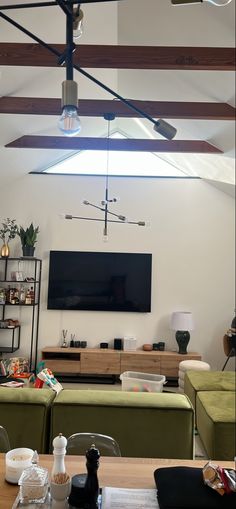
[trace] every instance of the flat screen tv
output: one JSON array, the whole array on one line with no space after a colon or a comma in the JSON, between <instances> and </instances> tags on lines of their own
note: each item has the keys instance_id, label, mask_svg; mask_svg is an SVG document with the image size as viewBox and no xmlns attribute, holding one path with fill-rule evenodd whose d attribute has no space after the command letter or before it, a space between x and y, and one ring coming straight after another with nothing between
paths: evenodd
<instances>
[{"instance_id":1,"label":"flat screen tv","mask_svg":"<svg viewBox=\"0 0 236 509\"><path fill-rule=\"evenodd\" d=\"M138 312L146 313L151 311L151 289L152 255L143 253L88 252L62 251L50 251L48 298L47 309L75 310L117 311Z\"/></svg>"}]
</instances>

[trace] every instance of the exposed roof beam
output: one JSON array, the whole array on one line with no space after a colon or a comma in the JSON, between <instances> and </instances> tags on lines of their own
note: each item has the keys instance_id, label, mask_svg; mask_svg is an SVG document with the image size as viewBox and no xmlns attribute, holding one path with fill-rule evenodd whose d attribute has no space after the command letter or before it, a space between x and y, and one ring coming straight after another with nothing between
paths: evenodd
<instances>
[{"instance_id":1,"label":"exposed roof beam","mask_svg":"<svg viewBox=\"0 0 236 509\"><path fill-rule=\"evenodd\" d=\"M191 153L205 153L212 154L221 153L223 152L206 141L198 140L174 140L170 141L166 140L134 139L113 139L109 138L109 150L126 151L160 152ZM6 145L7 148L23 148L46 149L75 150L107 150L108 144L107 138L83 137L68 138L61 136L38 136L27 135L21 137Z\"/></svg>"},{"instance_id":2,"label":"exposed roof beam","mask_svg":"<svg viewBox=\"0 0 236 509\"><path fill-rule=\"evenodd\" d=\"M207 70L230 71L235 70L236 66L235 61L235 48L201 47L170 47L136 46L78 45L73 57L74 64L84 68L139 69L200 70ZM9 66L25 66L58 67L57 58L46 49L39 45L34 43L0 43L0 65ZM54 48L62 54L65 49L65 45L57 44L51 44Z\"/></svg>"},{"instance_id":3,"label":"exposed roof beam","mask_svg":"<svg viewBox=\"0 0 236 509\"><path fill-rule=\"evenodd\" d=\"M172 102L150 101L137 101L129 99L135 106L144 111L153 117L159 117L173 119L190 119L213 120L235 120L235 108L226 103L190 102ZM0 113L5 114L60 115L61 111L61 99L49 98L15 97L0 97ZM105 113L114 113L116 117L138 118L140 115L120 101L116 100L107 100L79 99L79 116L103 117Z\"/></svg>"}]
</instances>

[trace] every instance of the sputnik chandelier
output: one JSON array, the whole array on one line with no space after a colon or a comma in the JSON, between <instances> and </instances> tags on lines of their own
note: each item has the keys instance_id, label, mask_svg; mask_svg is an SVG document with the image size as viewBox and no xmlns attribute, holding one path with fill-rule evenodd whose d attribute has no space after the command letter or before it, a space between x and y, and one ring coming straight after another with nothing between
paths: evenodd
<instances>
[{"instance_id":1,"label":"sputnik chandelier","mask_svg":"<svg viewBox=\"0 0 236 509\"><path fill-rule=\"evenodd\" d=\"M109 198L109 157L110 153L109 149L110 131L110 122L115 119L115 115L112 113L108 113L104 115L104 119L108 121L107 144L107 161L106 166L105 187L104 198L101 202L100 206L92 203L86 200L82 201L84 205L92 207L102 212L103 212L103 218L94 218L90 217L76 216L69 214L65 214L64 218L69 220L76 219L83 220L104 222L103 237L104 242L108 242L108 223L130 224L140 226L147 226L147 223L143 221L131 221L126 218L126 216L112 212L110 211L109 207L112 203L116 203L118 201L117 198ZM113 219L109 218L112 216Z\"/></svg>"}]
</instances>

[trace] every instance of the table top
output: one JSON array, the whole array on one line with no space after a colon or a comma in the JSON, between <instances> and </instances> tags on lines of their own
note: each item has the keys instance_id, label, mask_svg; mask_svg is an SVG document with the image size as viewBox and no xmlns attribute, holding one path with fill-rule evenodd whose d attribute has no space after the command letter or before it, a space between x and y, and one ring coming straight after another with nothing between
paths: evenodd
<instances>
[{"instance_id":1,"label":"table top","mask_svg":"<svg viewBox=\"0 0 236 509\"><path fill-rule=\"evenodd\" d=\"M107 486L129 488L155 488L154 476L153 474L156 469L161 467L180 466L202 467L206 464L207 460L186 460L137 458L115 457L101 457L98 473L99 483L100 487ZM11 509L19 489L18 485L11 485L5 481L5 454L0 454L0 509ZM86 472L85 462L85 458L80 456L66 456L65 461L66 465L66 469L69 475L73 475ZM51 472L53 463L53 455L39 455L39 465L45 467ZM229 468L235 468L233 462L214 461L219 465Z\"/></svg>"}]
</instances>

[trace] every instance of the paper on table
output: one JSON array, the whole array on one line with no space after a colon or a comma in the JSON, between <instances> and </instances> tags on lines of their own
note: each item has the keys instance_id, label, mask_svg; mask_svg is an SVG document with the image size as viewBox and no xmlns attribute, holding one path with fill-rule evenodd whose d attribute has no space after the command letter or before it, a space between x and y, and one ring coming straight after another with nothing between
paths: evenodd
<instances>
[{"instance_id":1,"label":"paper on table","mask_svg":"<svg viewBox=\"0 0 236 509\"><path fill-rule=\"evenodd\" d=\"M118 488L106 487L102 489L102 509L158 509L159 505L157 499L157 493L156 489L138 489Z\"/></svg>"}]
</instances>

